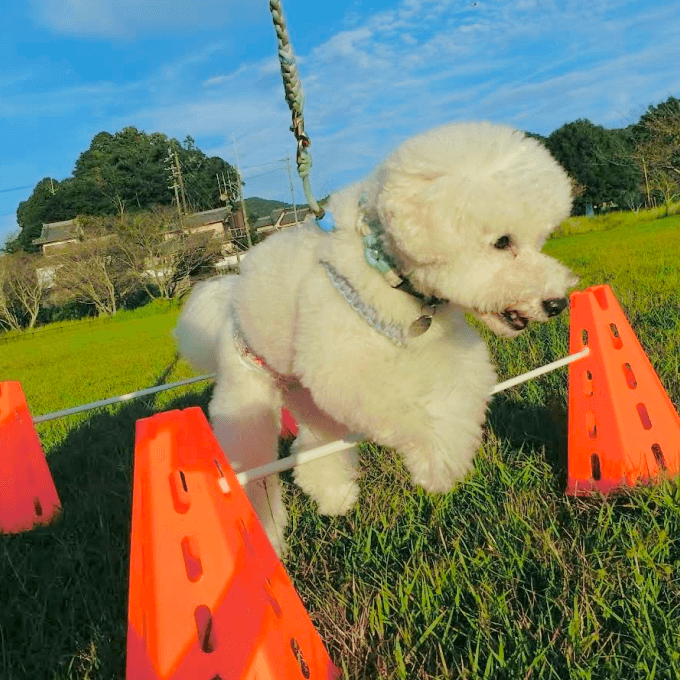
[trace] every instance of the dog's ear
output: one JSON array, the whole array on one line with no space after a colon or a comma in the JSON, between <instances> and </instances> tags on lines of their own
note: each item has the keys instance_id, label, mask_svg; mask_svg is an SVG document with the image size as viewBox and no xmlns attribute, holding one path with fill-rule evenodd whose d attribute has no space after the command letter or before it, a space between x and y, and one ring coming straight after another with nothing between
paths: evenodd
<instances>
[{"instance_id":1,"label":"dog's ear","mask_svg":"<svg viewBox=\"0 0 680 680\"><path fill-rule=\"evenodd\" d=\"M441 220L444 216L439 214L442 175L431 171L420 173L400 170L387 171L377 197L377 208L383 226L391 241L399 251L418 264L434 263L442 259Z\"/></svg>"}]
</instances>

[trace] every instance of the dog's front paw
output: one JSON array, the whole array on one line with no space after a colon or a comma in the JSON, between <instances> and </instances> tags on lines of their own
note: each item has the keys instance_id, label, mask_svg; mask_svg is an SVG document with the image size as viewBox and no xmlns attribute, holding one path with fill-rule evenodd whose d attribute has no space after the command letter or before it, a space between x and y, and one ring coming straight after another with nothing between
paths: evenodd
<instances>
[{"instance_id":1,"label":"dog's front paw","mask_svg":"<svg viewBox=\"0 0 680 680\"><path fill-rule=\"evenodd\" d=\"M472 467L471 457L466 459L457 461L438 458L431 456L409 456L404 459L410 472L413 483L421 487L426 491L432 493L446 493L452 490L457 483L465 477Z\"/></svg>"},{"instance_id":2,"label":"dog's front paw","mask_svg":"<svg viewBox=\"0 0 680 680\"><path fill-rule=\"evenodd\" d=\"M344 515L353 507L357 500L359 493L356 449L333 454L329 456L302 464L296 467L293 474L296 484L317 503L319 513L327 515Z\"/></svg>"},{"instance_id":3,"label":"dog's front paw","mask_svg":"<svg viewBox=\"0 0 680 680\"><path fill-rule=\"evenodd\" d=\"M314 498L317 502L319 513L324 515L337 516L344 515L351 510L357 501L360 490L358 484L354 481L349 481L335 487L329 488L322 493L315 493Z\"/></svg>"}]
</instances>

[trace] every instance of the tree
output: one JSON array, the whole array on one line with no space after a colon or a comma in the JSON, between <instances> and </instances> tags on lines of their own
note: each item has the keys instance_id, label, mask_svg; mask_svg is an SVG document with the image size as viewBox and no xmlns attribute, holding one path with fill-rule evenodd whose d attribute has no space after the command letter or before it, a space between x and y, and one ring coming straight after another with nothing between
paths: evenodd
<instances>
[{"instance_id":1,"label":"tree","mask_svg":"<svg viewBox=\"0 0 680 680\"><path fill-rule=\"evenodd\" d=\"M650 185L651 190L660 196L665 207L665 213L667 217L669 214L670 205L680 197L680 188L677 177L673 175L668 171L662 168L655 168L651 174Z\"/></svg>"},{"instance_id":2,"label":"tree","mask_svg":"<svg viewBox=\"0 0 680 680\"><path fill-rule=\"evenodd\" d=\"M643 173L648 204L651 204L653 194L661 198L666 207L666 215L670 204L680 193L680 100L670 96L669 99L656 106L650 106L631 130L635 140L634 157Z\"/></svg>"},{"instance_id":3,"label":"tree","mask_svg":"<svg viewBox=\"0 0 680 680\"><path fill-rule=\"evenodd\" d=\"M212 238L212 232L193 234L182 228L172 210L158 207L148 213L126 216L117 221L116 228L120 250L120 257L140 286L152 297L171 298L179 295L188 283L189 277L203 270L210 270L221 255L221 242Z\"/></svg>"},{"instance_id":4,"label":"tree","mask_svg":"<svg viewBox=\"0 0 680 680\"><path fill-rule=\"evenodd\" d=\"M0 253L11 254L18 252L23 250L19 239L20 235L20 232L15 232L9 234L4 244L0 249Z\"/></svg>"},{"instance_id":5,"label":"tree","mask_svg":"<svg viewBox=\"0 0 680 680\"><path fill-rule=\"evenodd\" d=\"M17 221L21 230L17 240L23 249L29 251L36 251L39 247L33 246L32 241L40 236L43 222L47 221L47 215L56 215L55 207L51 204L53 197L52 189L55 182L52 178L46 177L39 181L28 200L20 202L17 211ZM56 216L53 221L59 220Z\"/></svg>"},{"instance_id":6,"label":"tree","mask_svg":"<svg viewBox=\"0 0 680 680\"><path fill-rule=\"evenodd\" d=\"M70 245L60 256L54 258L56 273L57 299L63 302L78 302L93 306L100 315L110 316L115 315L126 296L134 290L136 283L135 278L127 267L116 235L101 231L93 233L90 229L87 237L82 243Z\"/></svg>"},{"instance_id":7,"label":"tree","mask_svg":"<svg viewBox=\"0 0 680 680\"><path fill-rule=\"evenodd\" d=\"M41 258L20 252L0 258L0 322L4 322L5 327L17 330L22 327L33 328L45 298L48 289L49 283L39 272Z\"/></svg>"},{"instance_id":8,"label":"tree","mask_svg":"<svg viewBox=\"0 0 680 680\"><path fill-rule=\"evenodd\" d=\"M5 330L21 330L21 316L19 307L13 293L12 287L10 282L11 278L11 262L9 256L2 256L0 259L0 326Z\"/></svg>"},{"instance_id":9,"label":"tree","mask_svg":"<svg viewBox=\"0 0 680 680\"><path fill-rule=\"evenodd\" d=\"M587 204L601 204L613 202L619 205L625 205L627 195L632 191L637 191L641 180L640 170L631 158L632 143L625 133L619 130L608 130L587 120L578 120L567 124L552 133L545 142L552 154L565 168L577 183L584 186L585 190L575 201L575 212L583 214Z\"/></svg>"},{"instance_id":10,"label":"tree","mask_svg":"<svg viewBox=\"0 0 680 680\"><path fill-rule=\"evenodd\" d=\"M49 287L49 281L39 273L42 257L19 252L9 257L10 261L10 273L8 282L15 300L24 317L26 327L32 329L35 324Z\"/></svg>"}]
</instances>

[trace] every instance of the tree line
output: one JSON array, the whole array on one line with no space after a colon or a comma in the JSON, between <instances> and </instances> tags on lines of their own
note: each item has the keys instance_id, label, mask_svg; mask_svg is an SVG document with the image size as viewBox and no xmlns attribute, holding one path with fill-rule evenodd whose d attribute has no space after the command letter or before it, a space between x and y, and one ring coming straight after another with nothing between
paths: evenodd
<instances>
[{"instance_id":1,"label":"tree line","mask_svg":"<svg viewBox=\"0 0 680 680\"><path fill-rule=\"evenodd\" d=\"M573 178L575 190L574 215L585 215L589 205L602 211L614 207L623 210L638 210L642 207L668 206L680 196L680 100L672 96L658 105L650 105L637 122L623 129L607 129L582 119L566 124L545 137L529 133L533 137L540 139Z\"/></svg>"},{"instance_id":2,"label":"tree line","mask_svg":"<svg viewBox=\"0 0 680 680\"><path fill-rule=\"evenodd\" d=\"M5 252L35 252L38 248L32 243L40 234L42 223L73 219L78 215L110 216L147 211L158 205L171 206L176 199L172 186L171 161L175 154L182 171L182 202L196 212L221 205L226 192L233 200L240 179L235 169L219 157L207 157L188 135L183 144L161 133L148 134L133 127L127 127L114 134L101 132L94 137L88 149L78 156L71 176L61 181L47 177L38 182L29 198L18 206L16 217L21 231L4 245ZM620 129L608 129L583 119L567 123L546 137L529 132L530 136L540 139L574 179L575 195L574 214L585 214L589 206L635 209L670 203L680 193L680 100L672 96L658 105L650 105L636 123Z\"/></svg>"}]
</instances>

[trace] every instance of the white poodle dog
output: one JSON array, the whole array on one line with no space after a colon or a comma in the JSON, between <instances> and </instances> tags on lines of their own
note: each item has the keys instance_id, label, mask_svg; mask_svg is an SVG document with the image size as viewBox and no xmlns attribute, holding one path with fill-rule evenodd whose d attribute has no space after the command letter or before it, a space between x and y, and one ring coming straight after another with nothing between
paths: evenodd
<instances>
[{"instance_id":1,"label":"white poodle dog","mask_svg":"<svg viewBox=\"0 0 680 680\"><path fill-rule=\"evenodd\" d=\"M274 235L248 253L239 276L214 278L195 287L174 332L181 353L198 368L219 373L209 408L215 434L237 473L275 460L282 404L292 412L301 427L293 450L311 449L353 433L400 452L414 482L430 492L448 492L468 471L480 443L487 405L496 377L485 343L464 317L470 311L497 334L510 338L522 332L530 321L546 321L567 307L566 290L577 281L565 266L540 252L549 233L571 212L571 184L565 172L541 143L505 126L472 123L446 125L406 141L369 179L334 194L328 206L336 227L326 234L312 221ZM346 514L359 495L356 449L298 466L294 481L317 502L321 514ZM247 485L247 493L278 555L284 555L286 513L277 476Z\"/></svg>"}]
</instances>

